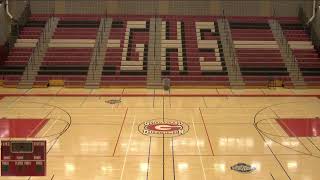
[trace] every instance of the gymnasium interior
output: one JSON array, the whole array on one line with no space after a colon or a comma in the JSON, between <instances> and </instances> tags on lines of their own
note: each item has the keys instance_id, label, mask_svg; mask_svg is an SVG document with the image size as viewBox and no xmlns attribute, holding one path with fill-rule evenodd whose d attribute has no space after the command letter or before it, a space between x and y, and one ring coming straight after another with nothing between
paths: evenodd
<instances>
[{"instance_id":1,"label":"gymnasium interior","mask_svg":"<svg viewBox=\"0 0 320 180\"><path fill-rule=\"evenodd\" d=\"M243 180L320 180L320 147L320 0L0 0L0 108L1 180Z\"/></svg>"}]
</instances>

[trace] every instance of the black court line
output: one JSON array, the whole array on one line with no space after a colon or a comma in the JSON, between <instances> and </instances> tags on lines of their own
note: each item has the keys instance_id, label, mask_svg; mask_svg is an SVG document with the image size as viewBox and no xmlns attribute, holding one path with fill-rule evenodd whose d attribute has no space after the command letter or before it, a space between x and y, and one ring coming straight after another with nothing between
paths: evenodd
<instances>
[{"instance_id":1,"label":"black court line","mask_svg":"<svg viewBox=\"0 0 320 180\"><path fill-rule=\"evenodd\" d=\"M50 180L53 180L55 175L53 174Z\"/></svg>"},{"instance_id":2,"label":"black court line","mask_svg":"<svg viewBox=\"0 0 320 180\"><path fill-rule=\"evenodd\" d=\"M176 179L175 170L175 161L174 148L174 139L172 136L172 156L173 170L173 176L174 180Z\"/></svg>"},{"instance_id":3,"label":"black court line","mask_svg":"<svg viewBox=\"0 0 320 180\"><path fill-rule=\"evenodd\" d=\"M306 138L311 142L316 149L320 152L320 148L312 141L313 140L309 138L311 137Z\"/></svg>"},{"instance_id":4,"label":"black court line","mask_svg":"<svg viewBox=\"0 0 320 180\"><path fill-rule=\"evenodd\" d=\"M313 154L312 153L300 139L299 137L295 136L294 136L306 150L307 152L308 150L309 154ZM278 117L276 118L280 118L280 116L271 108L273 107L269 107L269 109ZM285 125L287 128L288 129L290 130L290 128ZM295 134L292 132L291 132L291 133ZM260 128L259 130L261 131Z\"/></svg>"},{"instance_id":5,"label":"black court line","mask_svg":"<svg viewBox=\"0 0 320 180\"><path fill-rule=\"evenodd\" d=\"M289 146L286 146L282 144L282 143L278 141L273 138L271 138L273 137L280 137L284 138L281 136L276 135L269 133L267 133L261 130L258 125L261 120L259 121L254 123L253 126L266 137L270 140L279 145L285 148L287 148L293 151L300 153L301 154L296 154L296 156L302 155L306 155L318 158L320 158L320 156L313 155L312 153L302 152L304 151L297 150ZM285 138L290 138L286 136L285 136ZM279 155L281 154L276 154ZM271 137L270 136L271 136L273 136Z\"/></svg>"},{"instance_id":6,"label":"black court line","mask_svg":"<svg viewBox=\"0 0 320 180\"><path fill-rule=\"evenodd\" d=\"M176 97L227 97L225 98L232 97L315 97L320 99L320 94L310 94L306 95L302 94L223 94L217 93L219 94L204 94L206 95L200 94L171 94L171 96ZM36 94L15 93L9 93L11 94L4 93L0 93L1 98L2 97L13 96L25 96L38 97L42 96L63 97L77 97L82 96L103 97L118 97L122 95L120 93L116 94L106 94L108 93L102 94L91 94L87 93L71 94L67 93L67 94L60 93L61 89L64 89L62 88L61 88L58 93ZM127 97L149 97L154 95L148 94L142 94L128 93L130 94L125 94L122 96ZM170 95L162 94L155 94L155 96L160 97L164 96L168 96Z\"/></svg>"},{"instance_id":7,"label":"black court line","mask_svg":"<svg viewBox=\"0 0 320 180\"><path fill-rule=\"evenodd\" d=\"M125 92L125 88L123 88L123 89L120 96L118 100L120 101L120 103L117 104L116 108L118 108L121 102L124 92Z\"/></svg>"},{"instance_id":8,"label":"black court line","mask_svg":"<svg viewBox=\"0 0 320 180\"><path fill-rule=\"evenodd\" d=\"M301 154L293 154L296 156L301 156L305 155L310 156L317 158L320 158L320 156L315 155L311 153L307 153L302 151L297 150L291 147L283 145L282 143L272 138L266 134L264 134L261 130L257 129L262 134L270 140L275 143L285 148L287 148L293 151L300 153ZM282 154L278 154L276 155L280 155Z\"/></svg>"},{"instance_id":9,"label":"black court line","mask_svg":"<svg viewBox=\"0 0 320 180\"><path fill-rule=\"evenodd\" d=\"M269 108L274 114L277 118L281 118L280 117L272 108L273 107L269 107Z\"/></svg>"},{"instance_id":10,"label":"black court line","mask_svg":"<svg viewBox=\"0 0 320 180\"><path fill-rule=\"evenodd\" d=\"M203 101L206 108L208 108L206 101L204 96L202 96Z\"/></svg>"},{"instance_id":11,"label":"black court line","mask_svg":"<svg viewBox=\"0 0 320 180\"><path fill-rule=\"evenodd\" d=\"M220 157L265 157L274 156L271 154L250 154L246 155L240 154L228 154L224 155L223 154L219 155L215 155L215 156ZM73 157L80 157L78 158L85 157L98 157L102 158L115 157L125 157L125 155L118 155L114 156L108 155L73 155ZM214 157L211 155L192 155L188 154L182 155L184 154L178 154L180 155L175 154L175 157L201 157L199 156L206 157ZM310 155L298 154L277 154L275 155L282 156L308 156ZM145 155L133 154L131 155L127 155L127 157L146 157L149 155ZM51 157L62 158L65 156L63 155L51 155ZM152 155L152 157L157 157L164 156L161 154L157 154L159 155L154 154L156 155ZM172 157L172 155L163 155L166 157Z\"/></svg>"},{"instance_id":12,"label":"black court line","mask_svg":"<svg viewBox=\"0 0 320 180\"><path fill-rule=\"evenodd\" d=\"M275 180L275 179L271 172L270 171L270 175L273 180Z\"/></svg>"},{"instance_id":13,"label":"black court line","mask_svg":"<svg viewBox=\"0 0 320 180\"><path fill-rule=\"evenodd\" d=\"M56 138L53 143L52 145L47 152L47 154L48 154L56 143L59 138Z\"/></svg>"},{"instance_id":14,"label":"black court line","mask_svg":"<svg viewBox=\"0 0 320 180\"><path fill-rule=\"evenodd\" d=\"M83 105L87 100L89 96L85 96L84 100L80 103L80 108L83 108Z\"/></svg>"},{"instance_id":15,"label":"black court line","mask_svg":"<svg viewBox=\"0 0 320 180\"><path fill-rule=\"evenodd\" d=\"M273 156L281 167L283 171L284 171L286 175L289 179L290 180L291 180L291 178L288 173L283 166L280 161L270 147L266 142L265 138L263 136L260 131L257 130L259 129L256 129L259 134L263 140L267 145L268 148L271 152Z\"/></svg>"},{"instance_id":16,"label":"black court line","mask_svg":"<svg viewBox=\"0 0 320 180\"><path fill-rule=\"evenodd\" d=\"M253 126L254 126L256 130L259 134L264 142L265 143L267 144L267 146L272 153L274 157L277 161L283 170L286 174L289 179L291 180L291 178L277 157L274 153L271 148L266 141L264 136L262 134L257 126L257 118L258 114L269 108L274 107L272 106L277 106L287 104L289 104L303 102L305 101L295 101L297 102L293 102L281 103L275 104L268 106L265 107L261 109L256 113L254 117ZM293 150L294 151L298 152L298 151L286 146L284 146L280 143L276 141L264 134L265 136L274 142L282 146ZM315 156L311 154L301 153L303 155L308 155L314 157L320 158L320 157Z\"/></svg>"},{"instance_id":17,"label":"black court line","mask_svg":"<svg viewBox=\"0 0 320 180\"><path fill-rule=\"evenodd\" d=\"M61 90L62 92L63 87L61 87L56 93L56 95L60 94Z\"/></svg>"},{"instance_id":18,"label":"black court line","mask_svg":"<svg viewBox=\"0 0 320 180\"><path fill-rule=\"evenodd\" d=\"M11 102L9 105L6 105L8 106L4 108L12 108L13 104L14 105L19 101L21 101L19 100L23 97L21 96L17 97L14 101L8 101ZM7 96L3 96L1 97L5 97ZM16 108L16 107L15 106L15 108Z\"/></svg>"},{"instance_id":19,"label":"black court line","mask_svg":"<svg viewBox=\"0 0 320 180\"><path fill-rule=\"evenodd\" d=\"M147 165L148 163L147 169L147 173L146 180L150 179L149 178L150 163L150 159L151 149L151 141L152 143L151 139L151 135L149 138L149 144L148 157L148 161Z\"/></svg>"},{"instance_id":20,"label":"black court line","mask_svg":"<svg viewBox=\"0 0 320 180\"><path fill-rule=\"evenodd\" d=\"M61 136L65 134L67 130L71 127L72 122L72 118L70 113L67 112L67 111L60 107L48 104L36 102L30 102L33 103L38 104L42 104L53 107L56 109L59 109L67 114L69 118L69 122L64 130L61 132L60 133L55 139L54 142L46 153L48 156L48 154L56 143ZM29 176L28 180L30 180L32 177L33 176Z\"/></svg>"},{"instance_id":21,"label":"black court line","mask_svg":"<svg viewBox=\"0 0 320 180\"><path fill-rule=\"evenodd\" d=\"M249 107L235 107L237 108L233 107L209 107L205 109L259 109L259 107L253 107L247 106ZM171 108L178 109L194 109L199 107L173 107ZM84 107L87 109L104 109L107 107L96 106L98 107ZM150 109L153 107L133 107L136 109ZM41 107L28 107L28 109L38 109ZM82 107L80 107L67 107L70 109L78 109ZM15 107L15 109L23 109L27 107L25 107ZM157 97L156 95L155 97ZM137 97L138 99L138 96Z\"/></svg>"},{"instance_id":22,"label":"black court line","mask_svg":"<svg viewBox=\"0 0 320 180\"><path fill-rule=\"evenodd\" d=\"M46 118L57 108L51 108L53 109L49 112L47 114L44 118L44 119L48 119Z\"/></svg>"},{"instance_id":23,"label":"black court line","mask_svg":"<svg viewBox=\"0 0 320 180\"><path fill-rule=\"evenodd\" d=\"M69 116L70 120L69 124L67 125L67 129L64 130L66 131L64 131L60 134L59 135L54 141L54 142L47 152L47 154L48 154L59 139L64 133L65 135L65 133L70 127L72 123L72 119L70 114L66 111L63 109L56 106L54 107L57 108L65 112Z\"/></svg>"},{"instance_id":24,"label":"black court line","mask_svg":"<svg viewBox=\"0 0 320 180\"><path fill-rule=\"evenodd\" d=\"M272 118L267 118L265 119L261 119L257 121L254 123L257 127L259 130L260 131L265 135L266 134L270 135L274 137L289 138L290 138L287 133L283 130L284 129L280 127L278 122L265 123L265 121L274 120L276 119ZM259 127L260 124L265 125L270 125L279 126L281 132L276 134L268 132L265 131L260 128ZM286 135L281 135L284 134Z\"/></svg>"},{"instance_id":25,"label":"black court line","mask_svg":"<svg viewBox=\"0 0 320 180\"><path fill-rule=\"evenodd\" d=\"M162 152L163 150L162 155L162 159L163 169L162 167L163 180L166 178L164 178L165 174L165 161L164 148L164 142L165 144L164 137L164 133L163 135L163 139L162 137L163 141L163 145Z\"/></svg>"}]
</instances>

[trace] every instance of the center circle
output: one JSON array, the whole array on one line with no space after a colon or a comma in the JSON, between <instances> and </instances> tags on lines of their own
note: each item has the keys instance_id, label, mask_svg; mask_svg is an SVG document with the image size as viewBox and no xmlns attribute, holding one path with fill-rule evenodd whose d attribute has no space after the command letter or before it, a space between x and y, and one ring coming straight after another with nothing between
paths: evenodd
<instances>
[{"instance_id":1,"label":"center circle","mask_svg":"<svg viewBox=\"0 0 320 180\"><path fill-rule=\"evenodd\" d=\"M189 125L184 122L172 119L153 119L155 120L146 121L140 124L138 128L139 132L144 135L152 137L161 138L168 138L177 137L186 134L189 130Z\"/></svg>"}]
</instances>

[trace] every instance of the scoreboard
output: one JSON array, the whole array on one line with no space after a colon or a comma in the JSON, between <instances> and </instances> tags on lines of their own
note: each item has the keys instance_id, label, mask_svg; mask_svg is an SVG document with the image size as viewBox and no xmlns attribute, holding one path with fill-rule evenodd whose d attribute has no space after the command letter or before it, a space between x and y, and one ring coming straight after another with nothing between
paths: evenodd
<instances>
[{"instance_id":1,"label":"scoreboard","mask_svg":"<svg viewBox=\"0 0 320 180\"><path fill-rule=\"evenodd\" d=\"M46 141L32 141L1 141L1 176L46 176Z\"/></svg>"}]
</instances>

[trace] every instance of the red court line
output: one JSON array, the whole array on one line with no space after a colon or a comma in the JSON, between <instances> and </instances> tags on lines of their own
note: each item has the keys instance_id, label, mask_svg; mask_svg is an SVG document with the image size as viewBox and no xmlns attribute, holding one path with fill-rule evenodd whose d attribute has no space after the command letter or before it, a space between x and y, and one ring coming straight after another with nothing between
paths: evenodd
<instances>
[{"instance_id":1,"label":"red court line","mask_svg":"<svg viewBox=\"0 0 320 180\"><path fill-rule=\"evenodd\" d=\"M123 119L119 134L117 139L116 144L114 148L113 155L111 156L114 156L116 152L117 146L119 142L121 134L122 134L123 127L125 122L128 110L128 108L127 108Z\"/></svg>"},{"instance_id":2,"label":"red court line","mask_svg":"<svg viewBox=\"0 0 320 180\"><path fill-rule=\"evenodd\" d=\"M40 96L47 97L81 97L85 96L90 97L100 97L98 96L107 97L121 97L119 96L126 97L155 97L153 96L160 97L210 97L316 97L320 99L320 94L310 94L306 95L300 94L260 94L220 94L133 94L123 94L117 93L119 94L0 94L0 98L2 96L19 96L38 97L42 97Z\"/></svg>"},{"instance_id":3,"label":"red court line","mask_svg":"<svg viewBox=\"0 0 320 180\"><path fill-rule=\"evenodd\" d=\"M208 139L211 151L211 152L214 157L214 153L211 141L209 135L206 124L204 120L203 115L200 107L199 109L200 113L203 124L205 129L206 135Z\"/></svg>"}]
</instances>

